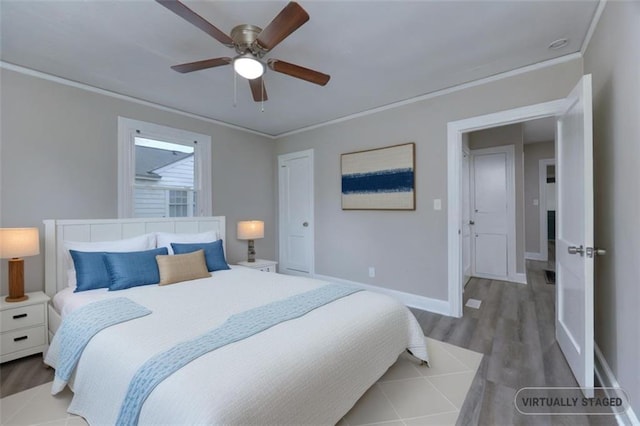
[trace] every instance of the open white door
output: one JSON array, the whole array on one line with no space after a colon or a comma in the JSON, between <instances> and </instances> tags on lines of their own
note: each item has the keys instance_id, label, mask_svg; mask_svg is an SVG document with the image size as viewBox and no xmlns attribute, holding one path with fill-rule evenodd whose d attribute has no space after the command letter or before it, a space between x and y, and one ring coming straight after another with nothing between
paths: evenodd
<instances>
[{"instance_id":1,"label":"open white door","mask_svg":"<svg viewBox=\"0 0 640 426\"><path fill-rule=\"evenodd\" d=\"M591 75L585 75L569 95L565 112L559 115L557 121L556 154L557 167L556 172L557 205L556 232L556 338L578 382L581 387L594 387L594 265L593 180ZM588 391L584 394L591 396Z\"/></svg>"}]
</instances>

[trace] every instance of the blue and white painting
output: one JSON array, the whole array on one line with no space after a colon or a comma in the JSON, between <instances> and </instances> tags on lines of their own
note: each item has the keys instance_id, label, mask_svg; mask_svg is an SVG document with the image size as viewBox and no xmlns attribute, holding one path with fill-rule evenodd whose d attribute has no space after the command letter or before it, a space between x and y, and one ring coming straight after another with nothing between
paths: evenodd
<instances>
[{"instance_id":1,"label":"blue and white painting","mask_svg":"<svg viewBox=\"0 0 640 426\"><path fill-rule=\"evenodd\" d=\"M409 143L390 147L345 154L341 155L342 179L342 206L343 210L360 209L403 210L415 210L415 175L414 157L415 143Z\"/></svg>"}]
</instances>

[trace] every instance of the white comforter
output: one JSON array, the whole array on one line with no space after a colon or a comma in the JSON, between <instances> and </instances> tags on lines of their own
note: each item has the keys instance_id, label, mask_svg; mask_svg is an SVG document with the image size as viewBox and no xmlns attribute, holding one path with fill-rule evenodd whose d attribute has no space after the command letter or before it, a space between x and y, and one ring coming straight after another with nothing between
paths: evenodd
<instances>
[{"instance_id":1,"label":"white comforter","mask_svg":"<svg viewBox=\"0 0 640 426\"><path fill-rule=\"evenodd\" d=\"M422 330L409 310L389 297L365 290L325 305L300 318L280 324L261 333L211 352L195 360L166 379L151 394L140 412L140 424L335 424L395 361L398 355L408 347L418 358L427 360L426 345ZM256 271L246 268L214 272L212 277L163 287L147 286L114 292L101 292L100 297L126 297L152 310L150 315L110 327L97 334L86 347L72 379L74 396L68 411L83 416L91 424L114 424L132 376L148 358L183 341L197 336L221 324L230 315L321 286L327 282ZM59 349L57 339L53 339L46 361L55 368Z\"/></svg>"}]
</instances>

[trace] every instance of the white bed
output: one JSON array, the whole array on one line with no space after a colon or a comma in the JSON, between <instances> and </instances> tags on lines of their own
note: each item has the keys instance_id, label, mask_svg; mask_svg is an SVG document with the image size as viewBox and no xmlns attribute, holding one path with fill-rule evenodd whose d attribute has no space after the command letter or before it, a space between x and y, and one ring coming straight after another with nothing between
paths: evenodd
<instances>
[{"instance_id":1,"label":"white bed","mask_svg":"<svg viewBox=\"0 0 640 426\"><path fill-rule=\"evenodd\" d=\"M68 277L65 241L84 242L94 242L119 240L156 232L179 233L199 233L207 231L214 231L225 241L226 222L224 215L214 217L176 218L145 218L78 220L44 220L45 230L45 293L52 298L59 292L68 288ZM49 342L60 325L61 319L60 314L51 303L48 308L49 326Z\"/></svg>"},{"instance_id":2,"label":"white bed","mask_svg":"<svg viewBox=\"0 0 640 426\"><path fill-rule=\"evenodd\" d=\"M427 360L425 340L420 327L408 309L389 297L367 291L360 291L313 310L302 317L282 323L260 333L201 356L170 376L154 389L140 412L140 424L335 424L395 361L399 354L408 348L421 359ZM93 290L76 294L67 290L66 269L63 265L64 240L77 240L80 235L87 241L124 238L158 230L169 232L198 232L215 229L224 240L224 217L178 220L47 221L47 277L55 277L55 292L68 293L59 311L51 307L55 316L52 334L57 328L61 312L65 314L93 300L124 296L150 309L150 315L110 327L97 334L86 347L70 383L75 395L68 411L84 416L91 424L114 424L131 378L146 360L157 353L218 326L231 315L325 285L323 281L262 272L240 267L214 272L211 277L165 286L150 285L119 291ZM48 356L54 360L58 349L54 340ZM55 250L54 261L49 258L50 250ZM63 296L56 296L58 304Z\"/></svg>"}]
</instances>

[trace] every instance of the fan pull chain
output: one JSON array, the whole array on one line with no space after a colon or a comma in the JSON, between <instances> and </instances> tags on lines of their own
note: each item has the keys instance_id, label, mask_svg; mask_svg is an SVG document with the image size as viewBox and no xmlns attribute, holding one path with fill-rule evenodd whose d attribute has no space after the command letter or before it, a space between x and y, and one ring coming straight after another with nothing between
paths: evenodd
<instances>
[{"instance_id":1,"label":"fan pull chain","mask_svg":"<svg viewBox=\"0 0 640 426\"><path fill-rule=\"evenodd\" d=\"M234 78L234 91L233 106L234 108L237 107L237 74L233 68L232 69L232 70Z\"/></svg>"},{"instance_id":2,"label":"fan pull chain","mask_svg":"<svg viewBox=\"0 0 640 426\"><path fill-rule=\"evenodd\" d=\"M261 112L264 112L264 92L265 94L264 87L264 80L265 79L261 78Z\"/></svg>"}]
</instances>

